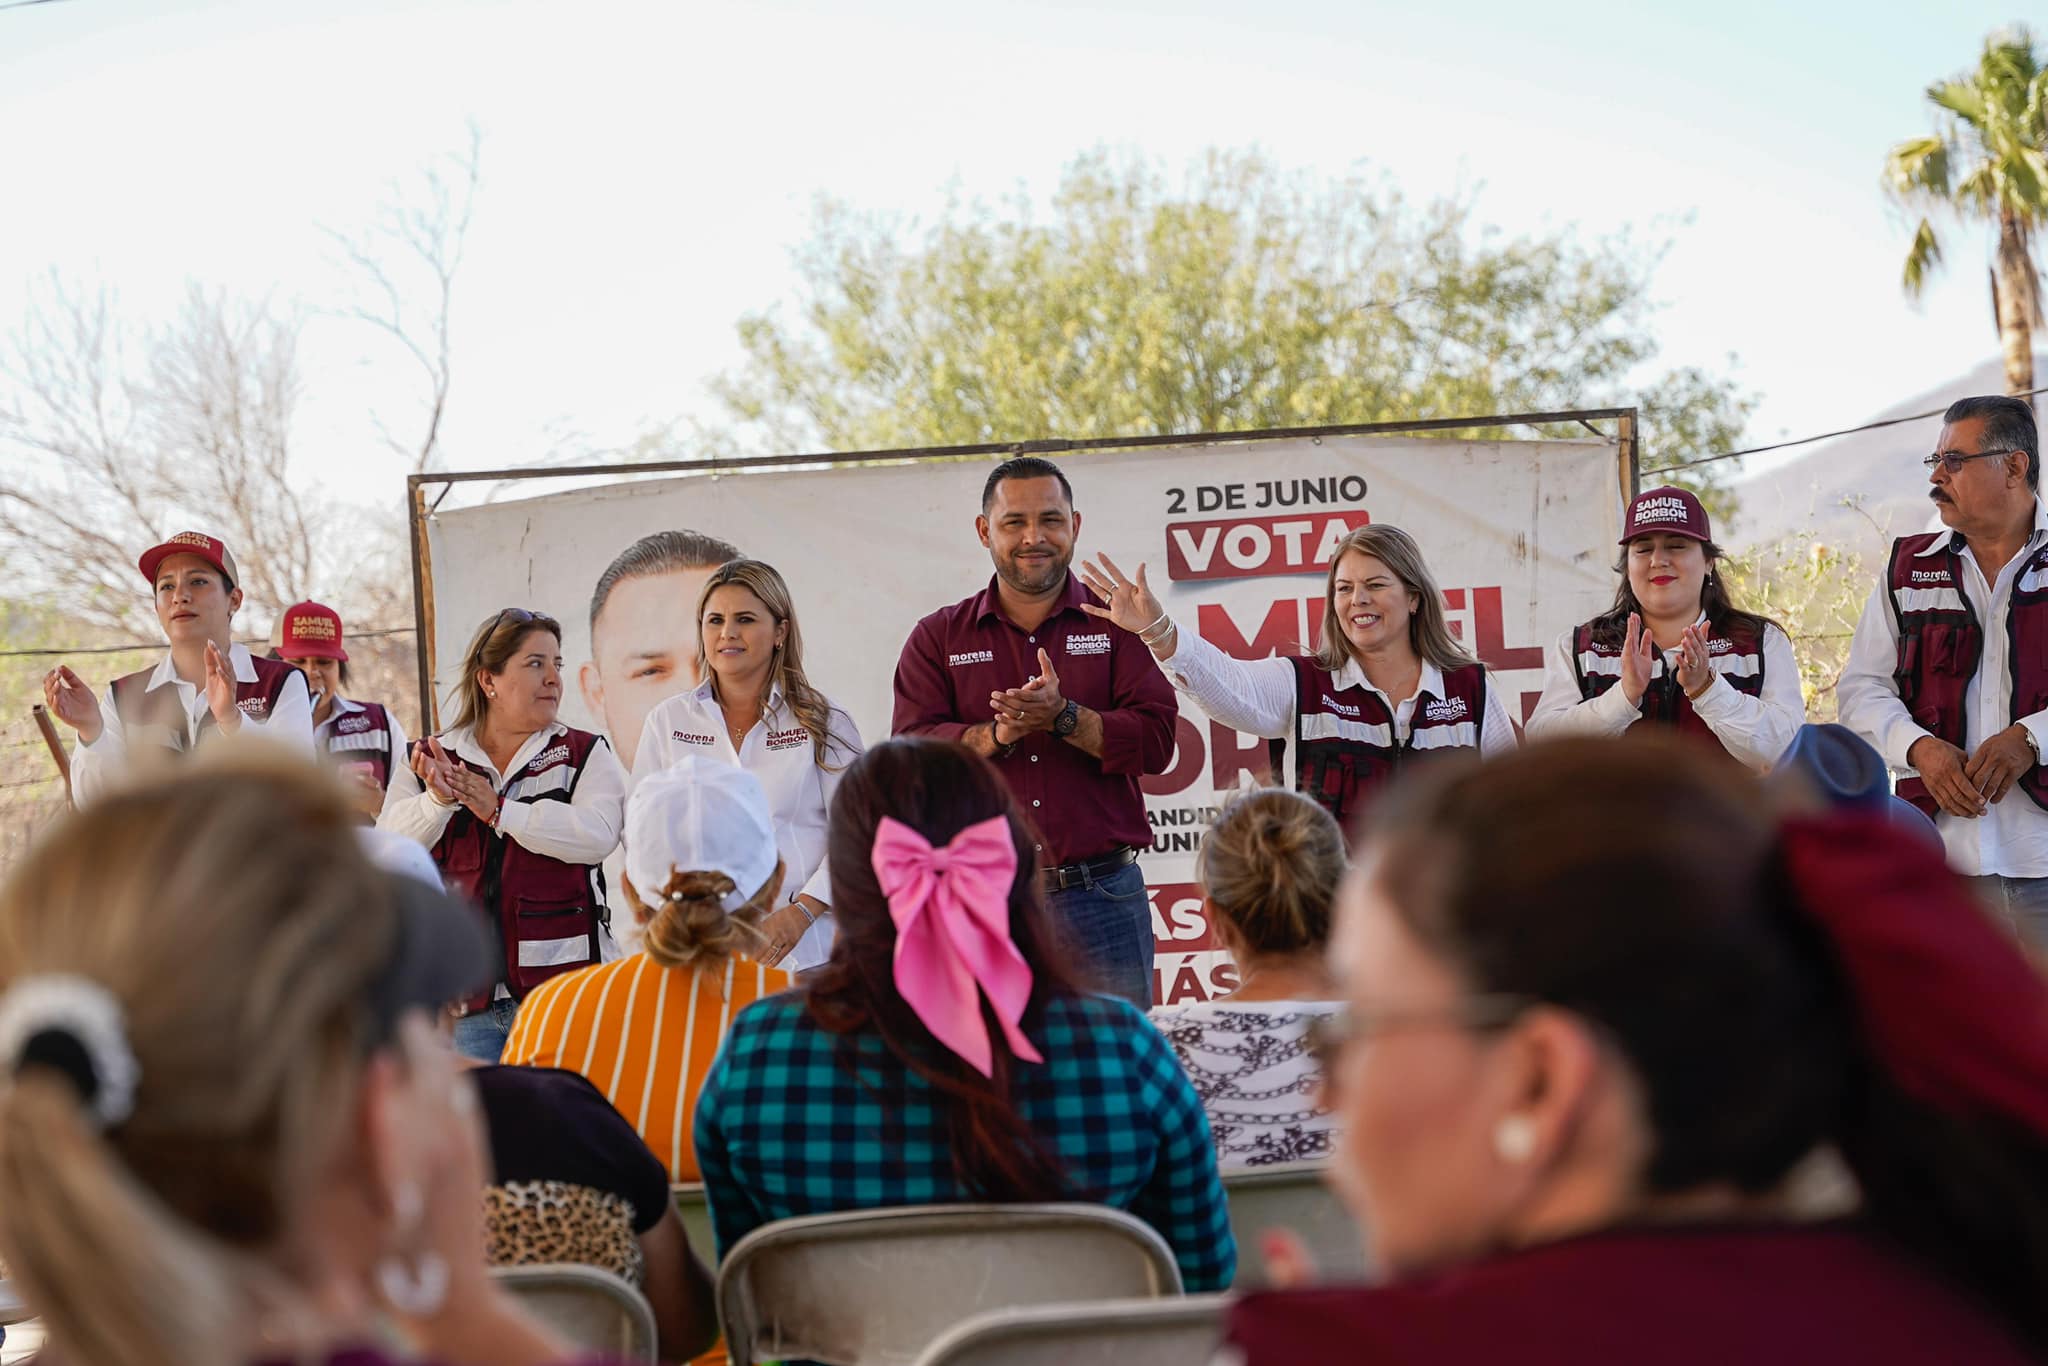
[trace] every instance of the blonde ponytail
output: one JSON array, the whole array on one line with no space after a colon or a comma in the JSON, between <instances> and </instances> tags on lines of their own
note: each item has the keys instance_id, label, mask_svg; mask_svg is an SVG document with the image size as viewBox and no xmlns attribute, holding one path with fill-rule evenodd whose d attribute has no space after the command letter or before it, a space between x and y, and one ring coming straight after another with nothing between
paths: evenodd
<instances>
[{"instance_id":1,"label":"blonde ponytail","mask_svg":"<svg viewBox=\"0 0 2048 1366\"><path fill-rule=\"evenodd\" d=\"M766 946L769 939L759 927L781 886L785 868L779 860L773 873L745 904L728 911L723 903L738 887L728 875L709 871L676 871L660 894L654 907L648 908L628 879L623 883L632 903L647 920L643 940L648 956L663 968L712 968Z\"/></svg>"},{"instance_id":2,"label":"blonde ponytail","mask_svg":"<svg viewBox=\"0 0 2048 1366\"><path fill-rule=\"evenodd\" d=\"M195 1236L125 1170L97 1132L72 1082L31 1068L0 1093L0 1209L5 1211L4 1247L9 1274L66 1359L102 1366L244 1366L253 1343L237 1341L230 1328L243 1320L234 1280L206 1239Z\"/></svg>"}]
</instances>

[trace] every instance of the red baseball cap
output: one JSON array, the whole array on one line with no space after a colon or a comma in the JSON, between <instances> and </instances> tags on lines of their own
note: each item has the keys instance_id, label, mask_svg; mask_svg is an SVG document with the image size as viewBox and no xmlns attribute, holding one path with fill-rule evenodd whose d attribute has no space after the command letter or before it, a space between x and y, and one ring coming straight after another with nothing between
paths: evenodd
<instances>
[{"instance_id":1,"label":"red baseball cap","mask_svg":"<svg viewBox=\"0 0 2048 1366\"><path fill-rule=\"evenodd\" d=\"M188 554L197 556L220 571L232 586L240 585L240 575L234 559L222 541L195 531L183 531L143 552L138 563L146 582L154 589L158 571L163 561L173 555Z\"/></svg>"},{"instance_id":2,"label":"red baseball cap","mask_svg":"<svg viewBox=\"0 0 2048 1366\"><path fill-rule=\"evenodd\" d=\"M1618 543L1625 546L1635 537L1651 534L1669 534L1683 536L1705 543L1712 541L1708 515L1700 501L1691 491L1675 486L1662 486L1642 491L1630 504L1624 522L1624 532Z\"/></svg>"},{"instance_id":3,"label":"red baseball cap","mask_svg":"<svg viewBox=\"0 0 2048 1366\"><path fill-rule=\"evenodd\" d=\"M342 644L343 629L341 619L332 608L306 600L291 607L284 613L279 656L284 659L325 658L345 662L350 658Z\"/></svg>"}]
</instances>

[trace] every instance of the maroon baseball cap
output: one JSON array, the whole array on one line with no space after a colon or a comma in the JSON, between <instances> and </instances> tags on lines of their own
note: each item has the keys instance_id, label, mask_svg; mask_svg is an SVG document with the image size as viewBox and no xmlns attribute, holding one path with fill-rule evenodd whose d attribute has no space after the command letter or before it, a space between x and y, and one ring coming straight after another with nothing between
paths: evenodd
<instances>
[{"instance_id":1,"label":"maroon baseball cap","mask_svg":"<svg viewBox=\"0 0 2048 1366\"><path fill-rule=\"evenodd\" d=\"M184 531L145 551L137 562L146 582L154 589L158 570L165 559L178 554L189 554L197 556L220 571L231 585L239 585L240 577L235 561L223 542L197 531Z\"/></svg>"},{"instance_id":2,"label":"maroon baseball cap","mask_svg":"<svg viewBox=\"0 0 2048 1366\"><path fill-rule=\"evenodd\" d=\"M1625 518L1623 534L1618 544L1625 545L1638 536L1654 534L1680 535L1705 543L1712 541L1708 515L1700 501L1691 491L1675 486L1662 486L1642 491L1630 504Z\"/></svg>"},{"instance_id":3,"label":"maroon baseball cap","mask_svg":"<svg viewBox=\"0 0 2048 1366\"><path fill-rule=\"evenodd\" d=\"M337 612L323 604L307 601L289 607L283 617L279 657L288 660L323 658L345 662L350 658L342 644L343 633L342 622Z\"/></svg>"}]
</instances>

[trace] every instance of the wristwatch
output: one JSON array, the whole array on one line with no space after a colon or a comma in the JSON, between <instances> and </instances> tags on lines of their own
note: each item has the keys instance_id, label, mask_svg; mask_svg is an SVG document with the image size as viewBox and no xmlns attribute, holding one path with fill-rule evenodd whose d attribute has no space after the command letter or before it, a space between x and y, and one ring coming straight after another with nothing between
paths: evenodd
<instances>
[{"instance_id":1,"label":"wristwatch","mask_svg":"<svg viewBox=\"0 0 2048 1366\"><path fill-rule=\"evenodd\" d=\"M1065 738L1073 735L1078 727L1078 704L1069 698L1062 710L1056 717L1052 726L1052 732L1056 737Z\"/></svg>"}]
</instances>

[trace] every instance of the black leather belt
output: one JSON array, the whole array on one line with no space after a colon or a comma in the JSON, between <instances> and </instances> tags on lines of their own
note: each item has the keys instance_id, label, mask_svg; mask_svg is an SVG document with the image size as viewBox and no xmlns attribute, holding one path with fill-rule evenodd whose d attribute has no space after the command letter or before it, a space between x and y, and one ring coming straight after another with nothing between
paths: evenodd
<instances>
[{"instance_id":1,"label":"black leather belt","mask_svg":"<svg viewBox=\"0 0 2048 1366\"><path fill-rule=\"evenodd\" d=\"M1082 886L1104 879L1137 860L1137 852L1129 846L1120 846L1110 853L1095 859L1076 862L1043 870L1045 891L1056 892Z\"/></svg>"}]
</instances>

